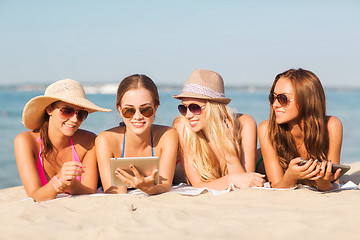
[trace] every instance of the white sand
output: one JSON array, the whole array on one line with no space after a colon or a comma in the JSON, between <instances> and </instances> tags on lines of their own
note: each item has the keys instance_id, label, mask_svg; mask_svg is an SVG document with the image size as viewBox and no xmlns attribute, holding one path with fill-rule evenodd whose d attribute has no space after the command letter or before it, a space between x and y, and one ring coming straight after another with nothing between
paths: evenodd
<instances>
[{"instance_id":1,"label":"white sand","mask_svg":"<svg viewBox=\"0 0 360 240\"><path fill-rule=\"evenodd\" d=\"M130 195L82 196L37 203L21 200L27 198L22 186L0 190L0 239L131 239L242 239L360 239L359 227L360 223L360 190L348 190L323 194L304 189L277 191L257 189L244 189L235 191L219 196L214 196L208 193L192 197L171 193L148 197L144 196ZM360 162L352 164L351 172L343 177L342 181L350 180L359 185L360 180Z\"/></svg>"}]
</instances>

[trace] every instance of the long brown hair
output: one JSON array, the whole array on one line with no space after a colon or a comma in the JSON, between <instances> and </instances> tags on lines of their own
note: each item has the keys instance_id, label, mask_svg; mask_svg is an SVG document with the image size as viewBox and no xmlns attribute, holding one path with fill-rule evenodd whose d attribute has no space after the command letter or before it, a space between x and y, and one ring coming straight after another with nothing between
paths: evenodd
<instances>
[{"instance_id":1,"label":"long brown hair","mask_svg":"<svg viewBox=\"0 0 360 240\"><path fill-rule=\"evenodd\" d=\"M299 113L297 120L299 124L299 126L303 126L302 130L304 138L304 143L307 153L306 159L317 159L322 161L327 159L329 144L329 139L327 127L326 106L325 94L323 88L319 79L313 72L299 68L300 69L291 69L282 73L277 75L270 90L271 94L280 78L285 78L290 80L295 90L295 98ZM274 110L270 107L269 138L279 158L279 162L284 172L285 172L288 167L290 160L300 156L299 152L296 146L295 141L288 128L288 124L277 124ZM301 121L304 125L300 125Z\"/></svg>"},{"instance_id":2,"label":"long brown hair","mask_svg":"<svg viewBox=\"0 0 360 240\"><path fill-rule=\"evenodd\" d=\"M42 152L40 153L43 159L47 161L52 164L54 164L56 158L57 152L54 146L49 138L48 134L49 120L49 116L45 108L43 118L43 121L40 127L40 128L33 130L33 132L40 132L40 137L42 142L39 144L42 144ZM49 107L54 108L55 103L51 103L47 108Z\"/></svg>"},{"instance_id":3,"label":"long brown hair","mask_svg":"<svg viewBox=\"0 0 360 240\"><path fill-rule=\"evenodd\" d=\"M155 107L160 105L159 95L158 92L157 87L153 81L147 76L142 74L134 74L123 79L119 85L118 87L117 94L116 107L121 106L121 102L124 95L127 91L135 89L142 87L146 89L150 92L154 102Z\"/></svg>"}]
</instances>

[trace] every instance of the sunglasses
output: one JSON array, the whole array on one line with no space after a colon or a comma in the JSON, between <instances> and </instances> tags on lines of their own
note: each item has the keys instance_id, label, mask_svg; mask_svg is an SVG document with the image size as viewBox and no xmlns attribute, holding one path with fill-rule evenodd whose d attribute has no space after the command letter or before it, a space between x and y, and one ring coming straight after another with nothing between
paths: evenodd
<instances>
[{"instance_id":1,"label":"sunglasses","mask_svg":"<svg viewBox=\"0 0 360 240\"><path fill-rule=\"evenodd\" d=\"M59 107L60 115L61 118L65 119L69 119L73 117L76 113L78 121L82 122L83 121L87 118L88 114L88 111L84 110L76 110L70 107Z\"/></svg>"},{"instance_id":2,"label":"sunglasses","mask_svg":"<svg viewBox=\"0 0 360 240\"><path fill-rule=\"evenodd\" d=\"M290 102L294 100L295 99L290 99L289 97L284 94L282 94L270 93L268 97L268 99L270 103L270 105L273 105L276 99L280 104L282 106L287 106Z\"/></svg>"},{"instance_id":3,"label":"sunglasses","mask_svg":"<svg viewBox=\"0 0 360 240\"><path fill-rule=\"evenodd\" d=\"M135 114L137 109L133 107L125 107L121 109L122 116L126 118L132 118ZM149 106L139 107L139 112L145 117L149 118L149 117L153 116L154 112L154 111L153 107Z\"/></svg>"},{"instance_id":4,"label":"sunglasses","mask_svg":"<svg viewBox=\"0 0 360 240\"><path fill-rule=\"evenodd\" d=\"M190 112L195 115L200 115L202 112L202 108L206 106L206 105L201 106L197 104L192 103L187 106L186 106L182 104L178 105L178 109L181 115L182 114L184 117L187 113L188 108Z\"/></svg>"}]
</instances>

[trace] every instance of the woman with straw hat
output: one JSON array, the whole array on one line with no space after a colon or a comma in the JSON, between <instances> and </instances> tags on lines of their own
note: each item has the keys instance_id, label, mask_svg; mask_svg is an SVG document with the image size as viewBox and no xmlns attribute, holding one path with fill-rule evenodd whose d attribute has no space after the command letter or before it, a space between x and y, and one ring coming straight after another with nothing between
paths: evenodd
<instances>
[{"instance_id":1,"label":"woman with straw hat","mask_svg":"<svg viewBox=\"0 0 360 240\"><path fill-rule=\"evenodd\" d=\"M117 94L116 106L124 121L118 126L107 130L100 133L96 139L96 151L99 169L103 188L105 193L127 193L127 186L112 186L111 178L110 163L110 158L129 157L146 157L151 156L159 157L159 169L154 169L151 173L146 176L141 174L135 166L130 165L130 168L134 175L128 174L125 170L120 168L115 171L116 177L132 188L140 189L149 195L163 193L171 189L175 168L178 143L178 136L176 130L171 127L153 124L155 117L156 111L160 103L157 87L153 81L148 76L141 74L134 74L123 79L118 87ZM155 175L158 173L159 179L158 184L155 184Z\"/></svg>"},{"instance_id":2,"label":"woman with straw hat","mask_svg":"<svg viewBox=\"0 0 360 240\"><path fill-rule=\"evenodd\" d=\"M225 97L223 80L221 76L213 71L205 70L194 70L191 75L185 83L181 94L172 96L183 101L177 108L182 115L176 118L173 125L178 130L180 142L179 159L188 180L195 187L206 187L219 190L228 188L230 183L239 188L257 186L263 186L265 176L255 172L256 138L256 124L253 118L248 115L231 113L227 105L231 100Z\"/></svg>"},{"instance_id":3,"label":"woman with straw hat","mask_svg":"<svg viewBox=\"0 0 360 240\"><path fill-rule=\"evenodd\" d=\"M87 194L96 192L97 182L97 170L95 148L95 139L96 135L88 131L79 129L80 125L87 117L89 113L99 111L108 112L112 110L99 107L87 100L82 86L79 82L69 79L65 79L56 82L48 86L44 95L33 98L25 105L22 118L25 127L31 130L21 133L15 137L14 148L19 174L27 194L36 201L42 201L56 198L57 194L61 193L78 194Z\"/></svg>"}]
</instances>

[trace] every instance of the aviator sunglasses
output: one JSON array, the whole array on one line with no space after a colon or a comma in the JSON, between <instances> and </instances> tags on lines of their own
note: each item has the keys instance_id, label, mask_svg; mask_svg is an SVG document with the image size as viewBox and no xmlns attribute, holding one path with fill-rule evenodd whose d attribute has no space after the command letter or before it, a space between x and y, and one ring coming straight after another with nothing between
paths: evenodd
<instances>
[{"instance_id":1,"label":"aviator sunglasses","mask_svg":"<svg viewBox=\"0 0 360 240\"><path fill-rule=\"evenodd\" d=\"M82 122L83 121L87 118L88 114L88 111L84 110L77 110L77 111L71 107L66 106L62 107L58 107L60 112L60 117L64 119L69 119L73 117L76 113L78 121Z\"/></svg>"},{"instance_id":2,"label":"aviator sunglasses","mask_svg":"<svg viewBox=\"0 0 360 240\"><path fill-rule=\"evenodd\" d=\"M201 106L197 104L192 103L187 106L186 106L182 104L178 105L178 109L181 115L182 114L184 117L187 113L187 109L189 109L190 112L195 115L200 115L202 112L202 108L206 106L206 105Z\"/></svg>"},{"instance_id":3,"label":"aviator sunglasses","mask_svg":"<svg viewBox=\"0 0 360 240\"><path fill-rule=\"evenodd\" d=\"M121 109L121 110L123 117L128 118L132 118L135 114L137 109L133 107L125 107ZM153 107L149 106L139 107L139 112L145 117L149 118L149 117L153 116L154 112L154 111Z\"/></svg>"},{"instance_id":4,"label":"aviator sunglasses","mask_svg":"<svg viewBox=\"0 0 360 240\"><path fill-rule=\"evenodd\" d=\"M294 100L295 99L290 99L289 97L284 94L282 94L270 93L268 97L270 104L270 106L271 104L272 106L275 101L276 99L280 104L282 106L287 106L290 102Z\"/></svg>"}]
</instances>

